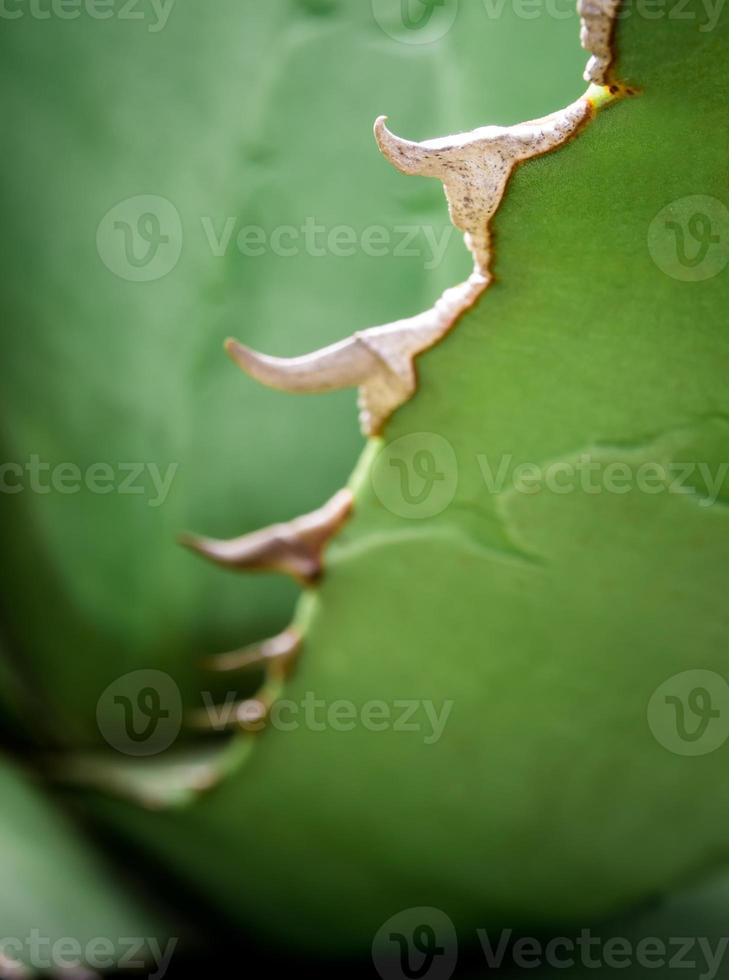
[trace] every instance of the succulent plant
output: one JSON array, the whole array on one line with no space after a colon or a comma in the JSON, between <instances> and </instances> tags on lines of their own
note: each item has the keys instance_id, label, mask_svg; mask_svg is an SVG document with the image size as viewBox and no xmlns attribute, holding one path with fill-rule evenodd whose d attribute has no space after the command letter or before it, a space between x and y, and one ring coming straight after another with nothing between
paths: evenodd
<instances>
[{"instance_id":1,"label":"succulent plant","mask_svg":"<svg viewBox=\"0 0 729 980\"><path fill-rule=\"evenodd\" d=\"M112 169L67 203L54 184L26 208L97 213L100 284L51 274L58 244L44 243L48 295L27 295L28 269L7 290L41 355L17 344L7 377L9 459L19 445L58 465L61 450L93 466L111 433L110 459L143 458L165 509L132 501L111 536L101 495L55 501L8 496L4 610L12 659L0 676L4 726L15 754L123 852L150 856L203 904L267 942L320 953L363 955L390 919L409 909L441 909L461 938L488 924L549 931L621 914L719 867L727 855L725 753L729 466L728 350L724 319L729 251L724 64L729 45L725 11L690 2L680 16L649 17L615 0L581 0L586 92L577 99L579 71L566 87L546 36L513 73L529 90L575 100L528 123L481 127L453 137L405 141L379 116L375 140L399 175L366 160L403 214L430 215L442 181L453 225L463 233L473 271L460 286L439 277L464 269L455 247L439 270L397 272L364 262L341 282L307 281L308 264L288 283L280 260L232 285L228 261L186 237L181 269L138 290L134 272L121 273L107 236L134 225L159 247L164 231L141 212L120 143L159 118L161 95L141 119L120 96L113 102ZM211 64L206 44L195 44L195 17L167 28L195 52L164 168L193 142L193 162L176 174L176 191L206 216L243 194L248 214L285 216L291 184L333 183L337 201L353 198L359 147L339 139L325 110L343 99L334 84L303 82L311 58L370 67L362 88L408 108L415 128L440 122L481 125L480 33L453 29L453 67L466 81L430 79L432 65L406 44L396 70L380 40L348 49L363 14L354 4L300 3L296 7L283 77L267 65L266 47L289 15L278 3L245 18L226 3L203 38L234 60L200 95L192 84ZM39 81L47 129L55 111L48 86L58 59L81 65L74 161L89 165L100 108L82 110L85 87L100 69L97 23L52 57ZM358 388L364 448L356 465L355 410L347 396L284 400L219 367L219 341L233 325L227 353L255 380L298 394ZM151 935L171 929L106 886L83 929L101 913ZM118 301L125 333L160 317L151 337L110 336L89 351L89 320ZM226 570L284 573L293 583L232 577L172 547L184 525L216 537L185 536L184 543ZM165 723L159 744L135 738L119 708ZM241 72L246 128L229 125L233 99L224 84ZM295 134L264 120L262 107L279 92ZM19 141L46 188L38 129ZM229 24L250 28L250 62L241 66ZM360 326L343 341L331 327L338 317L360 324L366 311L383 327ZM504 19L515 62L529 22ZM167 485L162 467L185 453L184 484ZM79 305L84 326L64 320L61 343L45 326ZM101 398L93 370L112 361L115 386ZM67 427L54 445L40 419L57 410ZM108 597L109 572L128 559L135 571ZM84 377L75 412L63 412L66 385ZM408 79L419 71L434 99L414 99ZM209 219L200 226L221 251L226 227ZM150 79L159 69L150 39L139 57ZM65 662L76 646L85 653L83 678ZM309 339L318 349L289 359L267 351L302 348ZM359 214L379 214L365 181ZM135 396L144 399L140 427L128 428ZM132 34L119 45L117 63L126 74ZM324 107L298 118L313 88ZM556 18L548 32L577 57ZM423 291L433 303L424 313L407 307ZM123 206L100 205L112 184ZM40 44L30 24L20 51ZM242 158L250 181L243 189L235 163Z\"/></svg>"}]
</instances>

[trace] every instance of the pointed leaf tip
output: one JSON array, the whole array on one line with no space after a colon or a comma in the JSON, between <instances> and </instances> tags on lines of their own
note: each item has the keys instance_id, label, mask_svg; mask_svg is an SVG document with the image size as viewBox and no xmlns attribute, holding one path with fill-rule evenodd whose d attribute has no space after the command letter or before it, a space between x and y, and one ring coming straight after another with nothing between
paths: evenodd
<instances>
[{"instance_id":1,"label":"pointed leaf tip","mask_svg":"<svg viewBox=\"0 0 729 980\"><path fill-rule=\"evenodd\" d=\"M443 174L443 163L441 150L423 143L407 140L395 135L387 126L387 116L379 116L374 125L375 137L379 148L384 157L401 172L407 175L438 177Z\"/></svg>"},{"instance_id":2,"label":"pointed leaf tip","mask_svg":"<svg viewBox=\"0 0 729 980\"><path fill-rule=\"evenodd\" d=\"M239 367L252 378L269 387L293 393L318 393L358 386L378 368L377 358L355 336L300 357L286 358L274 357L259 353L235 341L229 341L226 345L226 350Z\"/></svg>"}]
</instances>

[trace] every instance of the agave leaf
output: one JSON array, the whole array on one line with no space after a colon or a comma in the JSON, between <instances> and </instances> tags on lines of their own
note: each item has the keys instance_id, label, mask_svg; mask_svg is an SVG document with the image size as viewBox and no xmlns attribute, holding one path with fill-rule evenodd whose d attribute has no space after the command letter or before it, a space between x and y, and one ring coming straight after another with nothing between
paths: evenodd
<instances>
[{"instance_id":1,"label":"agave leaf","mask_svg":"<svg viewBox=\"0 0 729 980\"><path fill-rule=\"evenodd\" d=\"M623 18L617 34L617 77L642 89L640 97L609 107L570 145L519 168L495 221L496 282L442 343L419 359L420 390L368 449L357 473L355 515L329 549L326 577L297 617L306 640L298 672L284 695L299 717L293 728L272 724L244 771L190 812L154 817L100 803L103 814L179 866L203 892L267 935L317 947L365 948L383 921L403 907L437 905L467 934L486 923L553 925L613 914L674 887L729 857L726 745L692 753L667 700L657 721L649 707L670 680L700 669L716 681L711 719L726 717L727 569L729 565L729 496L723 464L729 451L727 272L688 282L679 260L666 273L667 240L651 238L657 218L661 235L673 234L664 207L696 194L715 202L710 222L715 235L726 205L727 13L711 31L699 31L704 11L694 2L686 19ZM632 473L627 490L597 492L578 481L571 491L512 486L515 467L525 463L577 472L585 462ZM681 488L667 491L666 467L694 463ZM364 724L361 713L371 704L385 705L390 724ZM321 715L346 702L346 727ZM503 485L489 489L486 479L504 460ZM240 869L257 884L253 892L239 889ZM324 703L312 722L304 713L313 698ZM419 707L405 730L403 700ZM426 451L434 466L415 466L415 453ZM718 263L726 265L726 239L719 235ZM650 471L654 479L648 488L634 474Z\"/></svg>"}]
</instances>

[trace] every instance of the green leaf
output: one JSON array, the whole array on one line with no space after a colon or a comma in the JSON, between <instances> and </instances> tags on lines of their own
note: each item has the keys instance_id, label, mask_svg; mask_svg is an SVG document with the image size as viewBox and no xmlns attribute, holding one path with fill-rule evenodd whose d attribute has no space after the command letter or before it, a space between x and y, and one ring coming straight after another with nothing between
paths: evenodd
<instances>
[{"instance_id":1,"label":"green leaf","mask_svg":"<svg viewBox=\"0 0 729 980\"><path fill-rule=\"evenodd\" d=\"M585 980L589 977L614 975L616 971L630 980L659 975L659 971L681 970L681 976L695 980L711 977L723 980L729 973L725 923L729 881L724 873L663 900L649 902L631 916L595 923L578 930L566 930L560 934L519 934L511 930L482 928L478 940L473 936L469 945L459 944L457 976L462 980L480 980L490 959L498 968L496 976L517 977L527 970L537 980L563 974L574 980ZM454 948L445 946L451 956Z\"/></svg>"},{"instance_id":2,"label":"green leaf","mask_svg":"<svg viewBox=\"0 0 729 980\"><path fill-rule=\"evenodd\" d=\"M630 17L619 22L617 75L644 91L602 112L572 144L519 168L495 222L496 282L442 343L419 360L420 391L394 418L358 469L356 514L329 550L325 580L299 614L307 636L300 669L284 695L292 730L274 722L245 769L213 796L187 813L148 818L102 804L103 813L177 865L209 896L267 936L314 947L364 950L387 917L411 906L438 905L467 934L487 922L548 927L616 913L678 886L729 857L729 799L726 757L729 516L726 476L729 424L726 241L726 135L728 16L704 32L698 2L687 19ZM719 237L717 275L694 278L661 236L703 229L700 213ZM436 490L448 492L443 507L407 513L429 476L415 454L431 452ZM577 478L569 493L545 483L512 486L517 465ZM365 723L362 714L375 702L390 711L385 731ZM325 714L343 703L356 712L351 731ZM484 471L505 461L505 483L489 491ZM604 477L628 468L628 491L610 490ZM672 466L695 464L680 488L672 485ZM583 467L604 481L598 493L581 476ZM305 713L313 698L324 704L312 721ZM680 725L679 707L692 713L687 731ZM256 888L238 888L242 867ZM417 706L404 721L404 700ZM697 741L718 717L707 742Z\"/></svg>"},{"instance_id":3,"label":"green leaf","mask_svg":"<svg viewBox=\"0 0 729 980\"><path fill-rule=\"evenodd\" d=\"M0 764L0 793L3 802L0 812L0 846L3 874L0 889L0 950L9 958L47 972L51 966L78 966L74 959L89 963L89 956L96 958L96 965L119 966L133 936L139 938L139 947L132 957L151 962L150 954L159 942L164 951L171 932L158 913L153 913L129 893L118 876L99 858L73 826L21 771L3 760Z\"/></svg>"}]
</instances>

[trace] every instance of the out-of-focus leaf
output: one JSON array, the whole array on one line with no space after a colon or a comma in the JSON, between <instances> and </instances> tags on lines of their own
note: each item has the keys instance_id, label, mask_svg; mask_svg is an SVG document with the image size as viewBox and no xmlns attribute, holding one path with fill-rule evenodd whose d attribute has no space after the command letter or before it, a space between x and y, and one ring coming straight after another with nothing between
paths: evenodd
<instances>
[{"instance_id":1,"label":"out-of-focus leaf","mask_svg":"<svg viewBox=\"0 0 729 980\"><path fill-rule=\"evenodd\" d=\"M124 965L122 959L134 937L139 938L139 947L134 957L149 960L158 943L164 950L172 934L170 926L130 894L120 877L111 870L50 801L14 767L1 760L0 774L0 953L47 973L51 966L78 966L77 958L88 963L88 954L105 959L107 968Z\"/></svg>"}]
</instances>

